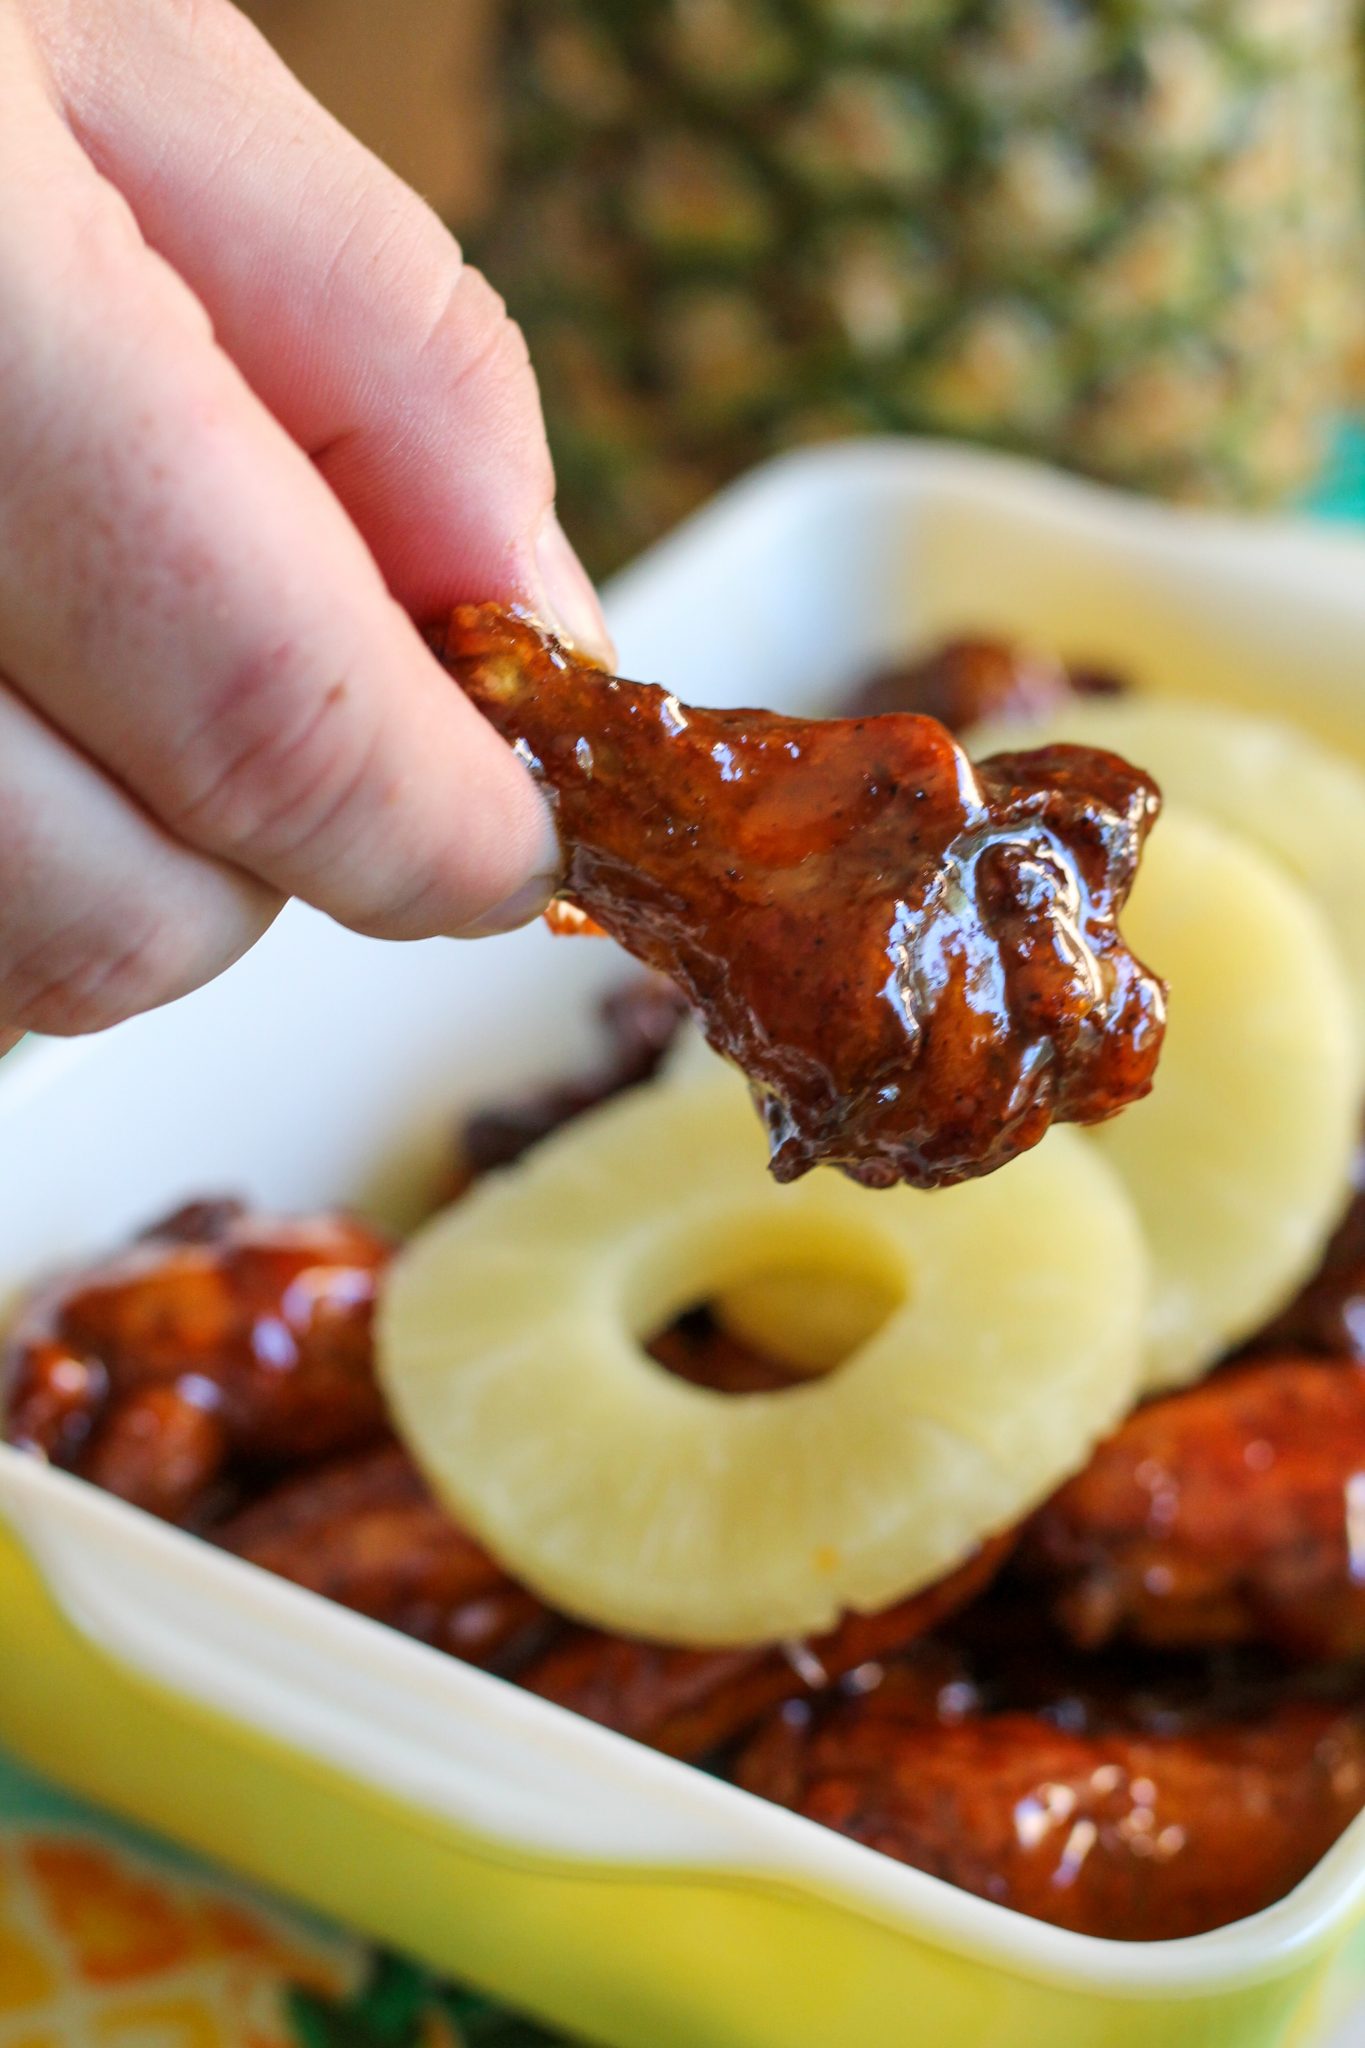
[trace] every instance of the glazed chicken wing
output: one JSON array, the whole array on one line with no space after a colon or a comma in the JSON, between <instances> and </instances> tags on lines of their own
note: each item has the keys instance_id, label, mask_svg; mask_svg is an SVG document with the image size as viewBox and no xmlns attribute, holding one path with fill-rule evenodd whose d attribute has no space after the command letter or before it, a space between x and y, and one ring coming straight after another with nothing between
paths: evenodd
<instances>
[{"instance_id":1,"label":"glazed chicken wing","mask_svg":"<svg viewBox=\"0 0 1365 2048\"><path fill-rule=\"evenodd\" d=\"M213 1531L213 1540L226 1549L304 1587L472 1663L497 1670L513 1666L556 1625L539 1599L515 1583L436 1501L415 1466L398 1444L388 1444L292 1478Z\"/></svg>"},{"instance_id":2,"label":"glazed chicken wing","mask_svg":"<svg viewBox=\"0 0 1365 2048\"><path fill-rule=\"evenodd\" d=\"M390 1255L389 1243L357 1221L331 1214L285 1220L250 1214L233 1202L197 1204L167 1219L127 1250L45 1287L28 1301L11 1327L0 1360L9 1439L170 1520L194 1520L233 1468L319 1457L374 1441L387 1427L372 1368L371 1318L377 1280Z\"/></svg>"},{"instance_id":3,"label":"glazed chicken wing","mask_svg":"<svg viewBox=\"0 0 1365 2048\"><path fill-rule=\"evenodd\" d=\"M722 1652L672 1649L618 1637L564 1621L513 1580L451 1519L400 1446L388 1445L291 1478L213 1531L213 1541L243 1558L458 1657L508 1676L542 1696L649 1745L687 1759L702 1758L745 1732L771 1707L794 1692L816 1692L856 1667L903 1648L965 1604L993 1577L1010 1546L999 1538L940 1584L878 1616L849 1618L836 1632L811 1644Z\"/></svg>"},{"instance_id":4,"label":"glazed chicken wing","mask_svg":"<svg viewBox=\"0 0 1365 2048\"><path fill-rule=\"evenodd\" d=\"M1307 1873L1365 1804L1365 1733L1358 1718L1324 1702L1284 1701L1254 1719L1212 1719L1171 1732L1120 1725L1081 1730L1058 1726L1039 1712L977 1712L965 1691L910 1663L892 1670L881 1684L823 1710L803 1703L783 1709L755 1737L736 1769L739 1784L904 1862L1026 1914L1090 1935L1155 1942L1204 1932L1270 1906Z\"/></svg>"},{"instance_id":5,"label":"glazed chicken wing","mask_svg":"<svg viewBox=\"0 0 1365 2048\"><path fill-rule=\"evenodd\" d=\"M812 1641L754 1649L711 1651L675 1649L613 1636L589 1629L574 1629L519 1675L522 1685L591 1719L688 1761L707 1757L745 1733L764 1713L792 1695L817 1695L852 1672L907 1648L976 1597L995 1575L1012 1545L1009 1538L992 1541L941 1582L873 1616L849 1615L832 1633Z\"/></svg>"},{"instance_id":6,"label":"glazed chicken wing","mask_svg":"<svg viewBox=\"0 0 1365 2048\"><path fill-rule=\"evenodd\" d=\"M436 640L437 650L478 707L515 746L554 799L566 864L561 894L648 965L676 980L700 1015L711 1043L746 1072L766 1127L775 1176L787 1181L826 1161L870 1185L936 1186L995 1169L1038 1140L1053 1119L1087 1122L1109 1116L1148 1091L1163 1034L1163 988L1124 946L1116 924L1159 801L1152 782L1113 756L1071 746L997 758L974 768L941 724L917 715L812 722L763 712L691 710L661 688L618 680L581 663L525 616L493 606L460 606Z\"/></svg>"},{"instance_id":7,"label":"glazed chicken wing","mask_svg":"<svg viewBox=\"0 0 1365 2048\"><path fill-rule=\"evenodd\" d=\"M1036 1516L1024 1536L1019 1566L1047 1598L1058 1622L1078 1645L1091 1649L1119 1637L1165 1647L1260 1642L1303 1658L1334 1659L1365 1655L1365 1373L1351 1363L1282 1356L1229 1368L1197 1387L1150 1403L1133 1414Z\"/></svg>"}]
</instances>

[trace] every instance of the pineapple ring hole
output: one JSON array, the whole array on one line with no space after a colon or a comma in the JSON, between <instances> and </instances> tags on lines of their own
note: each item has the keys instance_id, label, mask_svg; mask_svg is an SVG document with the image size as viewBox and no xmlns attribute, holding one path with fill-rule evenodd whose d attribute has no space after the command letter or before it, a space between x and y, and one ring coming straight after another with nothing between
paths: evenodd
<instances>
[{"instance_id":1,"label":"pineapple ring hole","mask_svg":"<svg viewBox=\"0 0 1365 2048\"><path fill-rule=\"evenodd\" d=\"M675 1222L661 1231L633 1272L625 1322L642 1347L664 1370L724 1394L773 1391L833 1372L856 1356L911 1296L902 1248L879 1242L875 1232L831 1232L827 1218L815 1229L805 1218L746 1213Z\"/></svg>"},{"instance_id":2,"label":"pineapple ring hole","mask_svg":"<svg viewBox=\"0 0 1365 2048\"><path fill-rule=\"evenodd\" d=\"M818 1376L837 1369L873 1339L908 1298L908 1289L892 1285L885 1274L778 1262L704 1304L717 1327L731 1340L765 1356L796 1377Z\"/></svg>"}]
</instances>

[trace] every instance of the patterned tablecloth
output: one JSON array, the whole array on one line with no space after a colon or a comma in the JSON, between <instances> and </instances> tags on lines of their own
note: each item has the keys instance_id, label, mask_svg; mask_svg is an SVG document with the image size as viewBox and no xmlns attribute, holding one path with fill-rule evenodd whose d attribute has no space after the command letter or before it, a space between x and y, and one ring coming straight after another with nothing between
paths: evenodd
<instances>
[{"instance_id":1,"label":"patterned tablecloth","mask_svg":"<svg viewBox=\"0 0 1365 2048\"><path fill-rule=\"evenodd\" d=\"M0 2048L547 2048L559 2039L397 1959L373 1954L359 1941L72 1800L0 1755Z\"/></svg>"},{"instance_id":2,"label":"patterned tablecloth","mask_svg":"<svg viewBox=\"0 0 1365 2048\"><path fill-rule=\"evenodd\" d=\"M545 2048L559 2039L393 1957L375 1956L361 1943L74 1802L0 1756L0 2048ZM1358 2048L1365 2039L1365 1940L1340 1970L1317 2036L1325 2048ZM1330 518L1365 518L1365 427L1345 433L1315 508Z\"/></svg>"}]
</instances>

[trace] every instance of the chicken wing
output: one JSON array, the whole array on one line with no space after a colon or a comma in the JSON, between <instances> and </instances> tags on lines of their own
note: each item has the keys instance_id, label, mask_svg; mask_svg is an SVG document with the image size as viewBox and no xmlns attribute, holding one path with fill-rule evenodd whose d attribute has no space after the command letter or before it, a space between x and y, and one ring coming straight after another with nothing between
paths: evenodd
<instances>
[{"instance_id":1,"label":"chicken wing","mask_svg":"<svg viewBox=\"0 0 1365 2048\"><path fill-rule=\"evenodd\" d=\"M1038 1141L1052 1120L1097 1121L1148 1090L1164 1027L1164 990L1124 946L1116 924L1159 801L1152 781L1113 756L1070 746L1000 757L974 768L941 724L916 715L814 722L755 711L691 710L661 688L618 680L581 664L527 617L495 606L459 606L434 644L466 691L545 784L555 803L566 863L561 894L648 965L678 981L715 1047L746 1071L768 1134L773 1174L787 1181L826 1161L870 1185L937 1186L994 1169Z\"/></svg>"},{"instance_id":2,"label":"chicken wing","mask_svg":"<svg viewBox=\"0 0 1365 2048\"><path fill-rule=\"evenodd\" d=\"M44 1287L22 1307L0 1354L0 1384L5 1390L6 1433L12 1441L167 1519L185 1521L208 1511L210 1493L235 1467L317 1458L374 1441L388 1430L371 1363L371 1316L378 1277L390 1255L390 1244L360 1222L330 1214L284 1220L249 1213L233 1202L197 1204L168 1219L126 1250Z\"/></svg>"},{"instance_id":3,"label":"chicken wing","mask_svg":"<svg viewBox=\"0 0 1365 2048\"><path fill-rule=\"evenodd\" d=\"M520 1586L446 1513L401 1447L388 1445L292 1477L211 1532L218 1545L285 1578L472 1663L514 1678L531 1691L642 1742L687 1759L701 1758L746 1732L771 1706L796 1692L816 1693L867 1661L901 1650L966 1603L994 1576L1010 1546L1008 1538L992 1542L943 1582L875 1617L851 1617L834 1633L811 1644L722 1652L664 1648L569 1623Z\"/></svg>"},{"instance_id":4,"label":"chicken wing","mask_svg":"<svg viewBox=\"0 0 1365 2048\"><path fill-rule=\"evenodd\" d=\"M652 1746L689 1761L706 1758L743 1734L767 1711L792 1695L816 1696L851 1673L905 1649L976 1597L997 1573L1012 1544L1010 1538L997 1538L936 1585L874 1616L849 1615L833 1632L809 1642L733 1651L702 1651L668 1648L577 1628L520 1674L520 1682L533 1692Z\"/></svg>"},{"instance_id":5,"label":"chicken wing","mask_svg":"<svg viewBox=\"0 0 1365 2048\"><path fill-rule=\"evenodd\" d=\"M1017 1568L1038 1588L1071 1640L1089 1649L1119 1637L1165 1647L1258 1642L1306 1659L1343 1659L1365 1655L1365 1372L1349 1363L1290 1356L1253 1361L1224 1370L1200 1386L1152 1402L1133 1414L1036 1516L1024 1534Z\"/></svg>"},{"instance_id":6,"label":"chicken wing","mask_svg":"<svg viewBox=\"0 0 1365 2048\"><path fill-rule=\"evenodd\" d=\"M538 1598L514 1582L435 1500L416 1467L398 1444L388 1444L293 1477L212 1531L213 1540L222 1547L308 1589L472 1663L494 1669L513 1668L557 1623Z\"/></svg>"},{"instance_id":7,"label":"chicken wing","mask_svg":"<svg viewBox=\"0 0 1365 2048\"><path fill-rule=\"evenodd\" d=\"M1139 1941L1174 1939L1225 1925L1274 1903L1307 1874L1365 1803L1365 1731L1358 1716L1329 1703L1285 1699L1252 1719L1208 1719L1169 1732L1140 1726L1064 1727L1033 1711L979 1712L967 1686L910 1662L889 1671L882 1683L824 1709L803 1702L778 1712L752 1741L735 1769L738 1783L886 1854L1022 1913L1097 1937Z\"/></svg>"}]
</instances>

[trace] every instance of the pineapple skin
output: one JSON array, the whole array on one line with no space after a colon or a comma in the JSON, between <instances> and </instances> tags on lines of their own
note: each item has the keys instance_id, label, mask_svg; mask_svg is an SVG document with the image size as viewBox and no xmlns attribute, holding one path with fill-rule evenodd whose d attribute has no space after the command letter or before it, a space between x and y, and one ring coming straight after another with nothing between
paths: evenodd
<instances>
[{"instance_id":1,"label":"pineapple skin","mask_svg":"<svg viewBox=\"0 0 1365 2048\"><path fill-rule=\"evenodd\" d=\"M611 569L746 465L799 442L866 430L941 433L1039 454L1105 479L1184 500L1251 505L1283 499L1311 476L1361 334L1365 191L1356 0L515 0L507 28L507 194L481 254L525 328L539 370L569 528L596 570Z\"/></svg>"}]
</instances>

